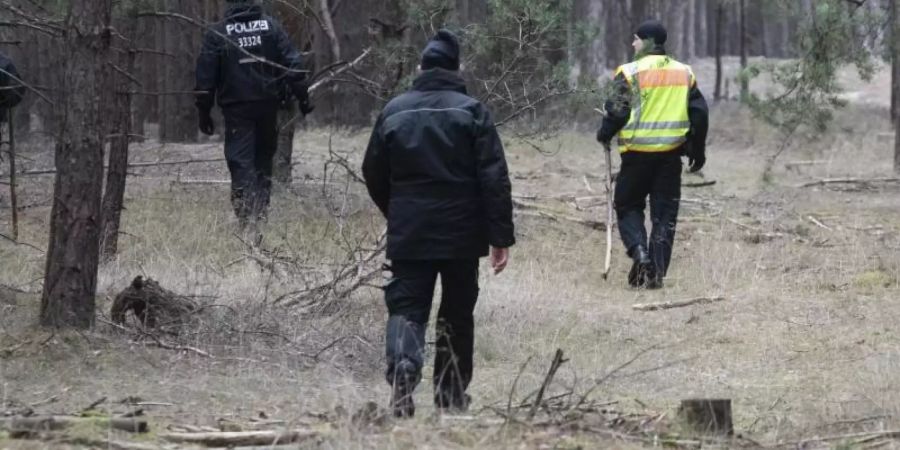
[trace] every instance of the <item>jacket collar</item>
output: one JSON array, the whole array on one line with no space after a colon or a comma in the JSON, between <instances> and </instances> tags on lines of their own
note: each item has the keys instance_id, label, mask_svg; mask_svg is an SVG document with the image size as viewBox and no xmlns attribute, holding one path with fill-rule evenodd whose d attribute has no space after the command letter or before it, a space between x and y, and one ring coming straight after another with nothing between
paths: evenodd
<instances>
[{"instance_id":1,"label":"jacket collar","mask_svg":"<svg viewBox=\"0 0 900 450\"><path fill-rule=\"evenodd\" d=\"M446 90L455 91L463 94L467 94L467 90L464 81L458 72L437 68L421 71L419 76L414 80L412 90L419 91L439 91Z\"/></svg>"},{"instance_id":2,"label":"jacket collar","mask_svg":"<svg viewBox=\"0 0 900 450\"><path fill-rule=\"evenodd\" d=\"M667 56L667 54L664 46L660 45L655 45L654 47L647 50L636 57L635 61L642 59L649 56Z\"/></svg>"}]
</instances>

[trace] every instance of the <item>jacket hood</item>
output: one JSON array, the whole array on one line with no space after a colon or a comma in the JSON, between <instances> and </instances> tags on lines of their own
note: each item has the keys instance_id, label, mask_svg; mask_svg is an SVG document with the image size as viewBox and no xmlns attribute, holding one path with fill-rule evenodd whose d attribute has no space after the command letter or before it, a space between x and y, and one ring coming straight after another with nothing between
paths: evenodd
<instances>
[{"instance_id":1,"label":"jacket hood","mask_svg":"<svg viewBox=\"0 0 900 450\"><path fill-rule=\"evenodd\" d=\"M414 80L412 89L418 91L440 91L444 90L451 91L455 91L464 94L468 94L464 80L457 71L451 71L439 68L435 68L422 71L418 77Z\"/></svg>"},{"instance_id":2,"label":"jacket hood","mask_svg":"<svg viewBox=\"0 0 900 450\"><path fill-rule=\"evenodd\" d=\"M225 14L225 20L235 20L233 19L251 20L260 19L263 15L263 11L262 6L251 4L240 4L238 5L234 5L227 8Z\"/></svg>"}]
</instances>

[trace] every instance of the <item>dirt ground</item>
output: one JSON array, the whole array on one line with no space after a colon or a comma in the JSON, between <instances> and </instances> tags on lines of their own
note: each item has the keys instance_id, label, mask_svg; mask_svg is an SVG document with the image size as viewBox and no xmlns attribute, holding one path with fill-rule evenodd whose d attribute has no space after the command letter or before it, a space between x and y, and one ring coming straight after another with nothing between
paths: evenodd
<instances>
[{"instance_id":1,"label":"dirt ground","mask_svg":"<svg viewBox=\"0 0 900 450\"><path fill-rule=\"evenodd\" d=\"M300 134L294 185L277 193L261 252L247 247L237 236L229 208L224 163L215 161L135 168L129 183L119 258L100 268L97 329L86 333L53 333L35 327L47 229L50 177L38 175L22 179L24 245L0 242L0 416L30 409L40 414L72 414L105 397L96 410L116 414L143 408L154 431L141 442L160 446L159 432L182 425L245 429L261 422L321 430L321 437L300 446L322 448L582 448L663 445L663 441L592 431L589 427L557 426L552 408L542 412L535 427L507 404L527 403L543 380L556 348L567 356L546 397L566 400L590 392L593 419L606 414L636 414L665 430L682 398L732 398L736 432L764 445L854 432L892 429L900 425L900 305L900 182L868 182L801 187L805 183L842 176L869 180L892 176L893 140L880 87L883 76L864 86L848 76L853 101L824 136L801 135L777 162L772 178L762 179L763 165L782 140L734 104L723 102L713 107L708 166L701 176L685 176L685 183L716 181L712 186L685 188L673 266L664 291L629 290L624 280L629 264L616 234L611 277L602 280L605 233L574 220L604 220L602 155L589 132L572 130L534 146L504 131L517 203L517 244L507 273L493 277L484 268L477 316L476 369L471 413L460 417L435 417L426 381L417 392L418 415L413 421L354 420L370 401L384 407L389 393L382 376L384 311L376 277L346 297L328 301L301 295L368 253L383 227L360 185L345 175L328 151L347 157L356 169L367 138L365 131L316 129ZM203 312L178 334L149 338L107 325L111 299L140 274L205 305ZM144 143L133 153L133 162L221 159L221 144L214 141L191 146ZM722 296L725 302L659 311L637 311L634 304ZM34 144L25 151L26 170L50 166L52 147ZM0 448L35 448L73 444L12 440L0 432ZM5 193L0 198L0 230L7 230L10 211ZM893 440L867 442L894 447ZM853 444L849 437L829 444Z\"/></svg>"}]
</instances>

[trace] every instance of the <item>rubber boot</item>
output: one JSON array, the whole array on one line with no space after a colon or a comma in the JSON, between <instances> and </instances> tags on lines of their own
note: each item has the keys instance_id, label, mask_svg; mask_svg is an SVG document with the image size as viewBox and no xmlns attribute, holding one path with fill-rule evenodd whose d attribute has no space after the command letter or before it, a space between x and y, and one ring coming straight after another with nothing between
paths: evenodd
<instances>
[{"instance_id":1,"label":"rubber boot","mask_svg":"<svg viewBox=\"0 0 900 450\"><path fill-rule=\"evenodd\" d=\"M394 366L394 379L392 385L391 407L393 415L398 418L412 418L415 413L415 408L413 394L419 378L414 363L404 358Z\"/></svg>"}]
</instances>

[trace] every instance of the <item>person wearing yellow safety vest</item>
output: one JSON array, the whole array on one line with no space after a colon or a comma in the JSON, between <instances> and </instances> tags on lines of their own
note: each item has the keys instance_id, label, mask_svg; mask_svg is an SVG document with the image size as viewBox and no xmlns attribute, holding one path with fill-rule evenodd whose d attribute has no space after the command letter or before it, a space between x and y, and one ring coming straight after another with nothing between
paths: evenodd
<instances>
[{"instance_id":1,"label":"person wearing yellow safety vest","mask_svg":"<svg viewBox=\"0 0 900 450\"><path fill-rule=\"evenodd\" d=\"M708 107L690 67L668 56L664 50L668 32L660 22L651 20L641 24L636 31L633 46L636 52L635 61L618 67L614 80L615 89L611 99L605 103L606 114L596 138L608 148L616 135L622 163L616 182L614 203L621 237L633 264L628 276L629 286L653 289L661 288L670 263L680 200L682 163L681 156L687 156L690 172L699 171L705 163L705 144L708 128ZM644 212L649 195L652 229L648 241Z\"/></svg>"}]
</instances>

